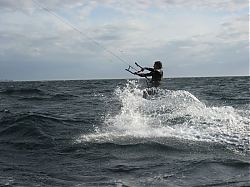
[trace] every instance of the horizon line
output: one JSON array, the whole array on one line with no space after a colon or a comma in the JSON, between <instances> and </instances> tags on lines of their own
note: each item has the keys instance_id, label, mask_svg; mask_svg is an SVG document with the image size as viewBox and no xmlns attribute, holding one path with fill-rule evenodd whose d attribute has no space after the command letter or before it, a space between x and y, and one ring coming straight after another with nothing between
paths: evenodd
<instances>
[{"instance_id":1,"label":"horizon line","mask_svg":"<svg viewBox=\"0 0 250 187\"><path fill-rule=\"evenodd\" d=\"M126 77L128 78L99 78L75 79L49 79L31 80L16 80L6 79L0 80L0 82L38 82L61 81L82 81L82 80L86 81L103 80L119 80L136 79L144 79L139 77L137 78L130 78ZM174 77L166 77L162 79L170 79L187 78L210 78L231 77L250 77L250 75L221 75L217 76L181 76L177 77L173 76Z\"/></svg>"}]
</instances>

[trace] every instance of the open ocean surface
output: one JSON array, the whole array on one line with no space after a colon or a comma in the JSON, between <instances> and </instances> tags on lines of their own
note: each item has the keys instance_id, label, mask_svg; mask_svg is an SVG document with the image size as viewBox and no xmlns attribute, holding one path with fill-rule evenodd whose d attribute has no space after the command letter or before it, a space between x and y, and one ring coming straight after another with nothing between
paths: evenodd
<instances>
[{"instance_id":1,"label":"open ocean surface","mask_svg":"<svg viewBox=\"0 0 250 187\"><path fill-rule=\"evenodd\" d=\"M147 99L142 98L143 90L145 84L144 79L136 80L93 80L18 82L0 82L0 186L66 186L84 187L89 186L165 186L169 187L182 186L250 186L250 153L249 140L250 136L249 77L217 77L212 78L182 78L164 79L161 87L155 95Z\"/></svg>"}]
</instances>

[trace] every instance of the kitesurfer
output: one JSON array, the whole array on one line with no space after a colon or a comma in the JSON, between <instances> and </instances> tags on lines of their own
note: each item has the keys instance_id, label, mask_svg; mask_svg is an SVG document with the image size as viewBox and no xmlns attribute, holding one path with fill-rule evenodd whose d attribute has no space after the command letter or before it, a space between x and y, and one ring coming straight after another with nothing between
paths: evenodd
<instances>
[{"instance_id":1,"label":"kitesurfer","mask_svg":"<svg viewBox=\"0 0 250 187\"><path fill-rule=\"evenodd\" d=\"M142 68L140 72L135 72L134 74L139 76L142 77L147 77L151 76L152 78L150 82L150 87L156 87L160 86L160 81L162 80L163 76L162 65L161 61L155 61L154 64L153 68L150 68L146 67ZM148 73L140 73L144 71L144 70L147 70L151 72Z\"/></svg>"}]
</instances>

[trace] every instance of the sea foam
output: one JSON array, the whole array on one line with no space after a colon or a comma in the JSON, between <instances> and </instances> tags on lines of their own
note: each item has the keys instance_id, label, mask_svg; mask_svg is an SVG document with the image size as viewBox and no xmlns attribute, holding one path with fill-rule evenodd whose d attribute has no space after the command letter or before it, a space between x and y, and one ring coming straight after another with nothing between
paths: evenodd
<instances>
[{"instance_id":1,"label":"sea foam","mask_svg":"<svg viewBox=\"0 0 250 187\"><path fill-rule=\"evenodd\" d=\"M216 107L214 106L207 106L193 95L187 91L183 90L174 91L170 90L158 89L154 95L146 99L143 98L143 92L146 90L140 89L137 81L128 81L125 87L119 87L115 90L113 99L117 99L121 104L120 111L107 113L101 128L96 128L95 133L81 136L77 141L80 142L111 142L122 143L122 141L130 142L132 144L137 140L141 138L144 141L148 139L150 141L161 138L172 138L189 141L218 143L225 146L229 149L238 150L245 152L249 152L249 125L250 121L249 117L249 111L241 111L229 106Z\"/></svg>"}]
</instances>

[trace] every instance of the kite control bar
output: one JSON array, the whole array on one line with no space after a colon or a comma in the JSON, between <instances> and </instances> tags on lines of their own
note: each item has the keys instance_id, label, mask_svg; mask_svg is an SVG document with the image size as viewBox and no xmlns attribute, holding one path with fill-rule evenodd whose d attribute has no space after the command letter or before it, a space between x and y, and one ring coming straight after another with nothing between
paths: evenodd
<instances>
[{"instance_id":1,"label":"kite control bar","mask_svg":"<svg viewBox=\"0 0 250 187\"><path fill-rule=\"evenodd\" d=\"M140 66L136 61L135 64L135 65L140 68L142 69L138 71L137 69L130 65L129 66L126 70L125 68L125 70L135 75L138 73L142 72L143 70L144 72L144 68ZM130 70L133 69L137 71L133 72Z\"/></svg>"},{"instance_id":2,"label":"kite control bar","mask_svg":"<svg viewBox=\"0 0 250 187\"><path fill-rule=\"evenodd\" d=\"M144 71L144 68L140 66L136 61L135 64L135 65L139 67L140 68L142 69L138 72L140 72Z\"/></svg>"},{"instance_id":3,"label":"kite control bar","mask_svg":"<svg viewBox=\"0 0 250 187\"><path fill-rule=\"evenodd\" d=\"M127 69L124 69L134 75L139 75L140 77L140 74L137 74L144 71L144 68L141 66L136 62L135 61L135 65L140 68L139 72L137 69L130 65L129 66ZM151 87L148 85L150 84L150 80L145 76L142 76L146 79L147 87ZM134 69L135 71L136 72L132 72L131 69Z\"/></svg>"},{"instance_id":4,"label":"kite control bar","mask_svg":"<svg viewBox=\"0 0 250 187\"><path fill-rule=\"evenodd\" d=\"M129 65L130 66L126 69L124 69L132 74L136 74L136 72L133 72L129 69L135 69L133 67Z\"/></svg>"}]
</instances>

